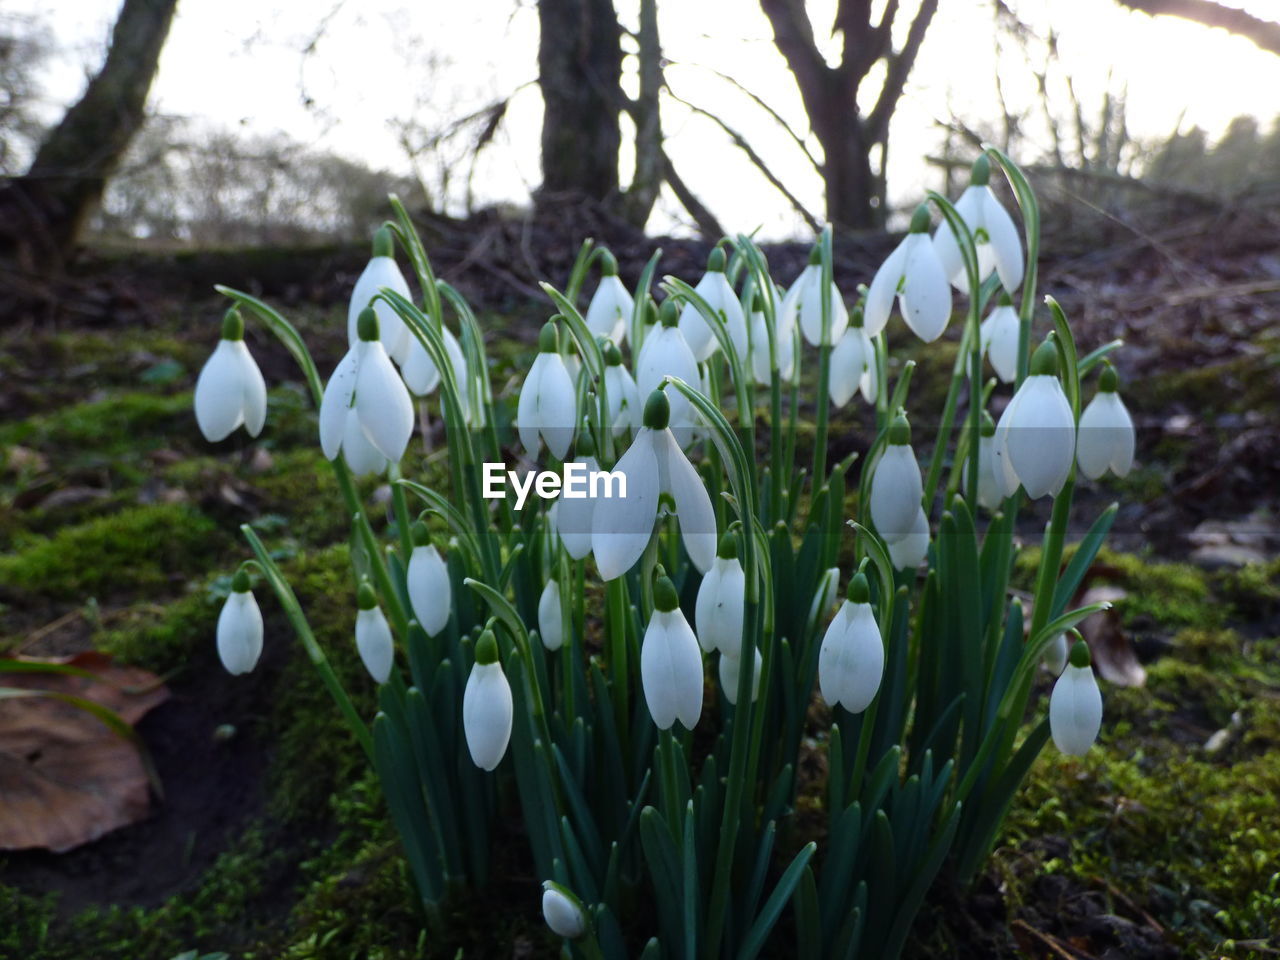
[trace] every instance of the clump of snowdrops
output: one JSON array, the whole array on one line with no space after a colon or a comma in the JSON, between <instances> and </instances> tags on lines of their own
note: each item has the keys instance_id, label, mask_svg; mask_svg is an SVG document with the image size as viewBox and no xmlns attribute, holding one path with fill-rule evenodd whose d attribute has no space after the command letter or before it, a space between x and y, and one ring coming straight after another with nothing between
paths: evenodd
<instances>
[{"instance_id":1,"label":"clump of snowdrops","mask_svg":"<svg viewBox=\"0 0 1280 960\"><path fill-rule=\"evenodd\" d=\"M718 244L696 285L668 276L653 289L660 253L649 261L634 292L624 287L611 254L586 241L564 292L543 283L553 309L519 390L494 396L482 329L460 293L436 278L413 225L398 202L351 297L348 353L324 383L296 329L270 306L233 289L221 341L195 387L196 419L209 440L264 427L266 387L242 340L245 315L281 339L300 365L319 410L319 437L353 526L354 643L378 690L380 710L371 721L355 711L268 548L248 524L242 529L252 549L218 624L218 651L233 674L254 668L264 632L249 575L265 579L377 771L428 916L453 892L486 884L503 814L517 809L539 879L546 922L574 957L751 957L785 935L800 958L897 956L928 887L944 868L963 883L979 871L1021 780L1051 736L1063 753L1083 754L1099 734L1103 707L1086 648L1072 628L1097 607L1068 608L1116 513L1105 509L1062 566L1075 478L1129 470L1134 434L1103 345L1082 359L1062 310L1035 297L1039 210L1025 178L995 149L975 162L972 183L955 205L933 192L868 286L846 295L833 284L831 234L824 233L799 277L774 279L762 251L744 235ZM885 334L895 308L911 333L928 343L958 322L960 346L943 410L912 407L912 363L890 364ZM485 464L524 471L605 473L615 486L585 497L490 495ZM1009 590L1020 506L1040 496L1053 498L1030 611ZM448 483L428 486L413 477L424 459L411 445L416 410L439 404L448 446ZM868 403L876 425L866 456L827 463L831 410ZM820 844L799 833L793 814L800 789L821 790L826 823ZM353 478L367 473L387 478L394 521L368 513ZM993 161L1013 185L1026 241L987 183ZM801 784L796 773L809 752L825 759L826 784ZM1041 663L1059 675L1047 704L1031 697ZM938 425L931 451L913 446L912 419ZM393 255L399 243L420 292L415 298ZM581 290L596 268L601 276L583 314ZM1098 369L1097 394L1081 414L1086 381ZM808 365L816 363L817 395L801 388ZM997 393L1006 401L998 420L986 412Z\"/></svg>"}]
</instances>

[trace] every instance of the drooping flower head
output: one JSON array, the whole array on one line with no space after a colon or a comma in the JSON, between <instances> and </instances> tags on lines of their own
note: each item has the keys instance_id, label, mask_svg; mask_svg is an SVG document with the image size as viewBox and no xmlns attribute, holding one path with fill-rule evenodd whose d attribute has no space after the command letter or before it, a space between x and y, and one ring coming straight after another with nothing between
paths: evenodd
<instances>
[{"instance_id":1,"label":"drooping flower head","mask_svg":"<svg viewBox=\"0 0 1280 960\"><path fill-rule=\"evenodd\" d=\"M767 386L772 382L772 372L776 367L781 382L790 381L795 374L795 326L796 320L794 311L783 312L780 307L775 312L776 325L774 331L774 358L770 356L769 333L763 298L757 290L753 296L751 319L751 333L750 356L752 376L757 384Z\"/></svg>"},{"instance_id":2,"label":"drooping flower head","mask_svg":"<svg viewBox=\"0 0 1280 960\"><path fill-rule=\"evenodd\" d=\"M1102 698L1092 669L1088 645L1078 639L1071 650L1069 662L1056 682L1051 693L1049 709L1050 730L1056 746L1063 754L1083 756L1098 737L1102 720Z\"/></svg>"},{"instance_id":3,"label":"drooping flower head","mask_svg":"<svg viewBox=\"0 0 1280 960\"><path fill-rule=\"evenodd\" d=\"M989 186L990 162L984 153L973 164L970 184L955 205L956 210L974 237L978 262L978 281L982 283L995 269L1006 291L1014 292L1022 280L1024 268L1022 247L1014 223ZM958 241L945 218L933 237L938 257L951 282L962 292L968 292L969 285Z\"/></svg>"},{"instance_id":4,"label":"drooping flower head","mask_svg":"<svg viewBox=\"0 0 1280 960\"><path fill-rule=\"evenodd\" d=\"M726 260L723 250L717 246L709 255L707 271L694 289L711 308L722 316L729 335L740 358L745 362L747 358L748 337L745 318L739 301L725 274ZM697 361L707 360L719 347L719 341L694 303L687 302L679 316L679 329Z\"/></svg>"},{"instance_id":5,"label":"drooping flower head","mask_svg":"<svg viewBox=\"0 0 1280 960\"><path fill-rule=\"evenodd\" d=\"M558 936L571 940L576 940L586 932L586 918L580 902L568 889L551 881L545 881L542 902L543 917L549 929Z\"/></svg>"},{"instance_id":6,"label":"drooping flower head","mask_svg":"<svg viewBox=\"0 0 1280 960\"><path fill-rule=\"evenodd\" d=\"M426 525L419 521L413 524L411 532L413 546L406 574L406 586L413 614L429 637L440 633L447 625L451 612L452 591L447 566L437 550L431 543Z\"/></svg>"},{"instance_id":7,"label":"drooping flower head","mask_svg":"<svg viewBox=\"0 0 1280 960\"><path fill-rule=\"evenodd\" d=\"M694 386L700 385L701 379L698 362L679 324L680 315L672 298L667 298L659 308L659 323L646 338L637 360L636 381L639 398L648 398L661 387L667 376L677 377ZM693 418L691 404L682 394L677 393L669 399L670 414L669 422L682 447L687 445L692 438Z\"/></svg>"},{"instance_id":8,"label":"drooping flower head","mask_svg":"<svg viewBox=\"0 0 1280 960\"><path fill-rule=\"evenodd\" d=\"M815 245L811 252L808 264L787 291L780 308L779 328L798 322L805 340L812 346L820 346L822 342L822 284L821 245ZM825 342L830 345L837 343L848 325L848 311L833 280L830 287L830 324Z\"/></svg>"},{"instance_id":9,"label":"drooping flower head","mask_svg":"<svg viewBox=\"0 0 1280 960\"><path fill-rule=\"evenodd\" d=\"M201 370L194 392L194 408L198 426L208 442L216 442L226 438L242 424L251 437L256 437L261 432L266 416L266 386L260 371L244 343L244 324L238 309L232 306L224 315L220 342Z\"/></svg>"},{"instance_id":10,"label":"drooping flower head","mask_svg":"<svg viewBox=\"0 0 1280 960\"><path fill-rule=\"evenodd\" d=\"M1017 371L1020 321L1008 292L1001 292L998 305L980 325L980 346L1000 380L1011 384L1016 379Z\"/></svg>"},{"instance_id":11,"label":"drooping flower head","mask_svg":"<svg viewBox=\"0 0 1280 960\"><path fill-rule=\"evenodd\" d=\"M251 590L249 574L241 568L234 576L231 591L218 618L216 631L217 649L224 668L232 675L246 674L253 670L260 657L263 647L264 628L262 615Z\"/></svg>"},{"instance_id":12,"label":"drooping flower head","mask_svg":"<svg viewBox=\"0 0 1280 960\"><path fill-rule=\"evenodd\" d=\"M463 709L464 733L473 762L483 770L492 771L501 762L510 740L514 715L512 691L500 663L497 643L493 631L485 629L476 643L474 663L464 690Z\"/></svg>"},{"instance_id":13,"label":"drooping flower head","mask_svg":"<svg viewBox=\"0 0 1280 960\"><path fill-rule=\"evenodd\" d=\"M831 706L841 705L851 713L860 713L868 707L878 692L884 669L884 650L883 641L870 604L869 586L864 574L858 572L851 580L846 598L824 635L819 654L819 686L824 700Z\"/></svg>"},{"instance_id":14,"label":"drooping flower head","mask_svg":"<svg viewBox=\"0 0 1280 960\"><path fill-rule=\"evenodd\" d=\"M397 364L404 365L409 357L413 337L395 310L382 299L374 300L380 289L386 287L411 300L409 287L394 258L393 238L390 230L383 226L374 235L372 257L353 288L348 311L348 335L350 347L355 347L360 339L358 328L360 313L371 307L377 314L381 341L387 353Z\"/></svg>"},{"instance_id":15,"label":"drooping flower head","mask_svg":"<svg viewBox=\"0 0 1280 960\"><path fill-rule=\"evenodd\" d=\"M367 581L362 583L358 591L358 609L355 627L355 638L358 652L366 669L374 680L380 684L386 683L389 678L394 659L394 641L385 616L377 604L376 593Z\"/></svg>"},{"instance_id":16,"label":"drooping flower head","mask_svg":"<svg viewBox=\"0 0 1280 960\"><path fill-rule=\"evenodd\" d=\"M910 428L904 413L900 410L889 427L886 449L875 466L870 489L870 514L877 531L888 542L901 538L912 531L916 515L921 509L923 493L920 469L910 442Z\"/></svg>"},{"instance_id":17,"label":"drooping flower head","mask_svg":"<svg viewBox=\"0 0 1280 960\"><path fill-rule=\"evenodd\" d=\"M1125 477L1132 467L1135 447L1135 433L1132 419L1118 392L1118 378L1113 367L1106 361L1099 381L1098 392L1082 413L1079 426L1077 446L1077 462L1082 473L1090 479L1098 479L1109 469L1118 477Z\"/></svg>"},{"instance_id":18,"label":"drooping flower head","mask_svg":"<svg viewBox=\"0 0 1280 960\"><path fill-rule=\"evenodd\" d=\"M654 587L654 611L644 636L641 651L641 679L646 702L654 723L662 730L669 729L677 719L689 730L695 726L701 714L704 681L702 657L698 641L678 605L678 596L672 583L659 568L657 580Z\"/></svg>"},{"instance_id":19,"label":"drooping flower head","mask_svg":"<svg viewBox=\"0 0 1280 960\"><path fill-rule=\"evenodd\" d=\"M573 381L558 350L558 332L556 320L544 324L539 336L538 353L523 384L518 402L516 424L521 442L532 457L539 451L539 439L545 442L551 454L561 461L565 458L572 442L577 422L576 395Z\"/></svg>"},{"instance_id":20,"label":"drooping flower head","mask_svg":"<svg viewBox=\"0 0 1280 960\"><path fill-rule=\"evenodd\" d=\"M540 596L538 608L538 630L543 645L549 651L559 650L564 641L563 615L564 611L560 585L556 579L549 577Z\"/></svg>"},{"instance_id":21,"label":"drooping flower head","mask_svg":"<svg viewBox=\"0 0 1280 960\"><path fill-rule=\"evenodd\" d=\"M617 261L609 251L603 250L601 256L602 276L588 306L585 318L586 324L594 336L607 338L617 346L625 342L627 326L634 312L634 300L618 276Z\"/></svg>"},{"instance_id":22,"label":"drooping flower head","mask_svg":"<svg viewBox=\"0 0 1280 960\"><path fill-rule=\"evenodd\" d=\"M623 364L620 349L611 341L604 341L603 350L605 363L604 382L607 399L609 423L615 431L637 430L641 425L643 412L637 384L631 373Z\"/></svg>"},{"instance_id":23,"label":"drooping flower head","mask_svg":"<svg viewBox=\"0 0 1280 960\"><path fill-rule=\"evenodd\" d=\"M1003 485L1002 494L1009 497L1020 484L1031 498L1058 494L1069 476L1075 455L1076 434L1074 416L1059 379L1057 349L1050 336L1032 355L1030 373L1003 412L997 425L993 449L998 467L994 472Z\"/></svg>"},{"instance_id":24,"label":"drooping flower head","mask_svg":"<svg viewBox=\"0 0 1280 960\"><path fill-rule=\"evenodd\" d=\"M998 509L1004 498L1004 484L998 473L1002 466L995 457L995 439L996 425L990 415L984 410L981 417L979 444L977 495L979 505L992 512ZM964 489L968 490L970 461L966 458L962 471L962 478Z\"/></svg>"},{"instance_id":25,"label":"drooping flower head","mask_svg":"<svg viewBox=\"0 0 1280 960\"><path fill-rule=\"evenodd\" d=\"M575 560L582 560L592 551L593 517L597 502L590 489L587 496L566 496L568 485L561 487L559 496L554 507L556 532L569 556ZM576 455L573 462L584 465L588 476L600 469L595 456L595 445L589 430L583 428L576 439Z\"/></svg>"},{"instance_id":26,"label":"drooping flower head","mask_svg":"<svg viewBox=\"0 0 1280 960\"><path fill-rule=\"evenodd\" d=\"M876 361L874 347L865 329L863 311L855 307L851 315L850 323L831 352L829 396L833 405L838 408L843 407L861 386L865 398L871 403L874 399L874 392L867 384L868 377L873 376Z\"/></svg>"},{"instance_id":27,"label":"drooping flower head","mask_svg":"<svg viewBox=\"0 0 1280 960\"><path fill-rule=\"evenodd\" d=\"M865 327L869 336L875 336L884 329L895 300L908 327L924 342L935 341L946 328L951 312L951 292L947 274L928 233L930 218L928 208L922 204L915 210L908 234L878 269L869 288L865 308Z\"/></svg>"},{"instance_id":28,"label":"drooping flower head","mask_svg":"<svg viewBox=\"0 0 1280 960\"><path fill-rule=\"evenodd\" d=\"M740 657L745 607L745 575L738 557L738 545L736 533L730 530L721 537L714 563L700 584L695 607L695 620L698 640L703 650L709 653L719 649L734 657Z\"/></svg>"}]
</instances>

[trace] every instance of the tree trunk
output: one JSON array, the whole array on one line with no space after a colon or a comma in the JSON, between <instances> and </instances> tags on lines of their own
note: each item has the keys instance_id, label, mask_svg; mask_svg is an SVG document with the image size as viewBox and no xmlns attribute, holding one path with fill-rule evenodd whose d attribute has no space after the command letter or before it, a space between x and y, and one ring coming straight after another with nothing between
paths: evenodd
<instances>
[{"instance_id":1,"label":"tree trunk","mask_svg":"<svg viewBox=\"0 0 1280 960\"><path fill-rule=\"evenodd\" d=\"M0 256L13 256L25 270L42 271L57 267L72 252L86 221L101 198L106 183L145 118L145 104L178 0L124 0L105 62L80 99L44 139L26 175L14 179L0 195Z\"/></svg>"},{"instance_id":2,"label":"tree trunk","mask_svg":"<svg viewBox=\"0 0 1280 960\"><path fill-rule=\"evenodd\" d=\"M657 16L657 0L641 0L639 28L639 63L640 85L639 95L631 112L636 126L635 149L635 171L623 204L624 217L637 228L643 229L651 213L664 179L663 145L660 118L660 94L663 82L663 74Z\"/></svg>"},{"instance_id":3,"label":"tree trunk","mask_svg":"<svg viewBox=\"0 0 1280 960\"><path fill-rule=\"evenodd\" d=\"M1152 15L1170 15L1200 23L1207 26L1221 28L1246 38L1263 50L1280 56L1280 22L1262 19L1234 6L1230 6L1209 0L1117 0L1122 6Z\"/></svg>"},{"instance_id":4,"label":"tree trunk","mask_svg":"<svg viewBox=\"0 0 1280 960\"><path fill-rule=\"evenodd\" d=\"M543 179L538 198L540 203L555 196L576 195L603 201L614 197L618 189L618 154L620 145L619 106L622 57L620 39L621 30L611 0L538 0L540 27L539 56L539 82L545 105L541 141Z\"/></svg>"}]
</instances>

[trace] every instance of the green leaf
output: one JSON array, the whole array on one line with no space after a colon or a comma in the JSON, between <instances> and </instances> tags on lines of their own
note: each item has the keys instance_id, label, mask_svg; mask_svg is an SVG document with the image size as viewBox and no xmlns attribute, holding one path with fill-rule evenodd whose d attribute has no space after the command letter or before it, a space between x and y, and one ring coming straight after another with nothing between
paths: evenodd
<instances>
[{"instance_id":1,"label":"green leaf","mask_svg":"<svg viewBox=\"0 0 1280 960\"><path fill-rule=\"evenodd\" d=\"M752 925L738 954L739 960L752 960L758 955L787 902L792 896L804 873L817 845L811 841L799 851L784 873Z\"/></svg>"}]
</instances>

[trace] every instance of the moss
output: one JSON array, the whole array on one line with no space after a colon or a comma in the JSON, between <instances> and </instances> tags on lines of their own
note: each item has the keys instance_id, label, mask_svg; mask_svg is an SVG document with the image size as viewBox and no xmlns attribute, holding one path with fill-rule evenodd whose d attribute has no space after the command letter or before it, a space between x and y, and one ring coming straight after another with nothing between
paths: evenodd
<instances>
[{"instance_id":1,"label":"moss","mask_svg":"<svg viewBox=\"0 0 1280 960\"><path fill-rule=\"evenodd\" d=\"M1180 367L1157 373L1130 387L1137 409L1164 410L1180 407L1196 411L1197 415L1210 418L1220 412L1275 411L1280 390L1280 366L1277 362L1279 342L1264 337L1257 340L1254 350L1222 362L1199 366Z\"/></svg>"}]
</instances>

